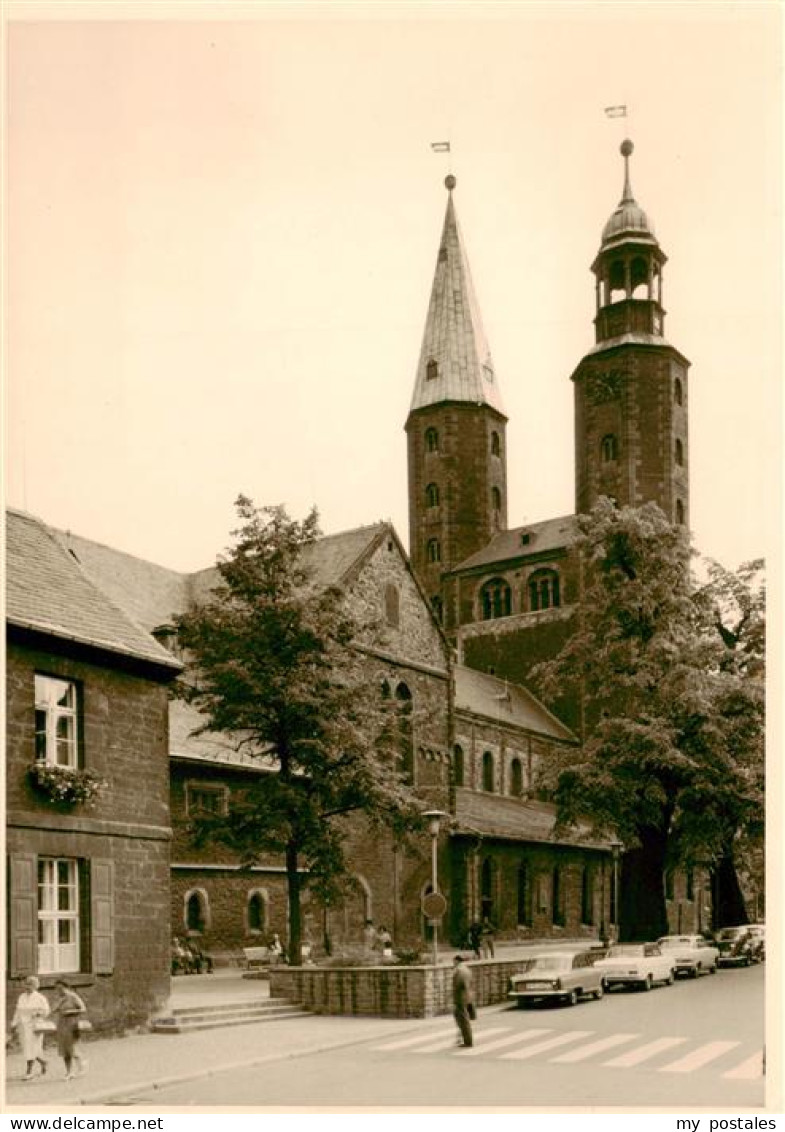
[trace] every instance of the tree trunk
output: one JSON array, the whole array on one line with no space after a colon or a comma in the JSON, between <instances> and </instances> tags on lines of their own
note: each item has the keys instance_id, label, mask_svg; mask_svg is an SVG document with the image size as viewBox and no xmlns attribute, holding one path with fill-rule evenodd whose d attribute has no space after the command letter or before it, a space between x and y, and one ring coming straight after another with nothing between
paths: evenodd
<instances>
[{"instance_id":1,"label":"tree trunk","mask_svg":"<svg viewBox=\"0 0 785 1132\"><path fill-rule=\"evenodd\" d=\"M726 853L711 872L713 904L713 925L715 930L727 926L734 926L747 924L749 920L745 903L731 853Z\"/></svg>"},{"instance_id":2,"label":"tree trunk","mask_svg":"<svg viewBox=\"0 0 785 1132\"><path fill-rule=\"evenodd\" d=\"M288 957L290 966L300 966L302 962L301 943L301 912L300 889L300 876L298 870L298 853L296 844L290 841L287 845L286 852L286 867L288 891L289 924Z\"/></svg>"},{"instance_id":3,"label":"tree trunk","mask_svg":"<svg viewBox=\"0 0 785 1132\"><path fill-rule=\"evenodd\" d=\"M639 831L641 845L629 851L622 857L619 902L619 941L638 942L653 941L668 933L668 925L663 882L665 862L666 836L658 830L647 829Z\"/></svg>"}]
</instances>

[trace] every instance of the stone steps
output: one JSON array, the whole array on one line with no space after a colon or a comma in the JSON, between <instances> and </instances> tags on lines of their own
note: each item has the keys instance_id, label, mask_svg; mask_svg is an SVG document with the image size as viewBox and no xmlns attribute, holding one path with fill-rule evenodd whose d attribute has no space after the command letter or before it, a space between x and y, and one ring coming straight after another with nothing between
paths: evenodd
<instances>
[{"instance_id":1,"label":"stone steps","mask_svg":"<svg viewBox=\"0 0 785 1132\"><path fill-rule=\"evenodd\" d=\"M293 1017L307 1016L308 1012L296 1004L282 998L266 998L258 1000L230 1002L175 1008L168 1014L152 1019L151 1028L154 1033L173 1034L225 1027L247 1025Z\"/></svg>"}]
</instances>

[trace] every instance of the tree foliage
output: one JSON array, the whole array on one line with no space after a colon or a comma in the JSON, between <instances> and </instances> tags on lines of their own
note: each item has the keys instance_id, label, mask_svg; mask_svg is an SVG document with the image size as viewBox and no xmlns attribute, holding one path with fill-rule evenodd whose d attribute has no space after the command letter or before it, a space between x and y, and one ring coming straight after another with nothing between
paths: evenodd
<instances>
[{"instance_id":1,"label":"tree foliage","mask_svg":"<svg viewBox=\"0 0 785 1132\"><path fill-rule=\"evenodd\" d=\"M233 800L227 816L202 820L197 836L226 843L249 865L268 853L283 853L286 862L289 906L289 950L291 963L300 962L301 890L306 883L322 899L334 899L345 887L349 876L343 845L347 817L358 812L401 837L419 822L419 813L396 759L394 727L390 727L377 685L371 681L367 656L355 647L359 629L338 587L321 585L309 565L309 552L320 534L315 510L301 522L290 518L283 507L257 507L242 495L235 505L242 524L233 534L234 546L217 564L220 581L207 600L176 620L177 637L193 662L179 692L200 710L204 721L201 731L220 732L258 759L261 772L250 789Z\"/></svg>"},{"instance_id":2,"label":"tree foliage","mask_svg":"<svg viewBox=\"0 0 785 1132\"><path fill-rule=\"evenodd\" d=\"M554 785L560 823L570 825L588 816L599 833L619 835L625 846L621 908L623 929L630 938L654 938L667 930L663 883L664 870L683 863L710 864L725 853L729 839L759 816L763 784L759 770L762 730L762 697L758 683L749 676L754 660L739 642L736 663L728 659L729 646L715 627L714 606L705 594L698 601L689 575L689 549L682 529L669 523L656 505L619 509L603 498L588 516L579 517L580 534L575 549L581 562L582 592L575 632L556 659L538 668L536 676L543 694L550 698L566 690L583 704L584 742L581 750L554 768ZM727 590L735 590L730 578L723 577ZM751 628L756 619L751 614L744 623Z\"/></svg>"}]
</instances>

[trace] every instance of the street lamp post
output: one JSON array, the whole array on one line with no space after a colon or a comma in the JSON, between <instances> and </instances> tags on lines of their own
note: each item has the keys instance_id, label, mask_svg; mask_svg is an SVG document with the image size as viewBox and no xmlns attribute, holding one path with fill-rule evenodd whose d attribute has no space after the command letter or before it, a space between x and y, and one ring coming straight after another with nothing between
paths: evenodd
<instances>
[{"instance_id":1,"label":"street lamp post","mask_svg":"<svg viewBox=\"0 0 785 1132\"><path fill-rule=\"evenodd\" d=\"M438 963L438 922L443 914L445 903L444 898L436 899L441 896L438 887L438 837L440 829L441 819L449 815L439 810L426 811L422 816L428 820L428 828L431 838L432 853L431 864L431 878L432 900L425 899L424 909L430 921L432 929L432 953L434 968Z\"/></svg>"},{"instance_id":2,"label":"street lamp post","mask_svg":"<svg viewBox=\"0 0 785 1132\"><path fill-rule=\"evenodd\" d=\"M619 864L620 854L624 844L615 837L610 840L610 846L612 855L613 873L612 879L613 891L613 906L612 927L614 938L614 942L619 942Z\"/></svg>"}]
</instances>

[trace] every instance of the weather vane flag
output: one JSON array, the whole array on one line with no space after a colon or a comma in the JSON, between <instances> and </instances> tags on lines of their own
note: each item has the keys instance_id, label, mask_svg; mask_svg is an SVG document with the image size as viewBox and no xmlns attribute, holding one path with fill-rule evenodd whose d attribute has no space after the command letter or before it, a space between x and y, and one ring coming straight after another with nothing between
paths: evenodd
<instances>
[{"instance_id":1,"label":"weather vane flag","mask_svg":"<svg viewBox=\"0 0 785 1132\"><path fill-rule=\"evenodd\" d=\"M450 141L440 141L438 142L431 142L431 150L436 153L450 153Z\"/></svg>"},{"instance_id":2,"label":"weather vane flag","mask_svg":"<svg viewBox=\"0 0 785 1132\"><path fill-rule=\"evenodd\" d=\"M606 107L604 111L606 116L610 118L627 117L627 109L626 105L616 105L612 106Z\"/></svg>"}]
</instances>

